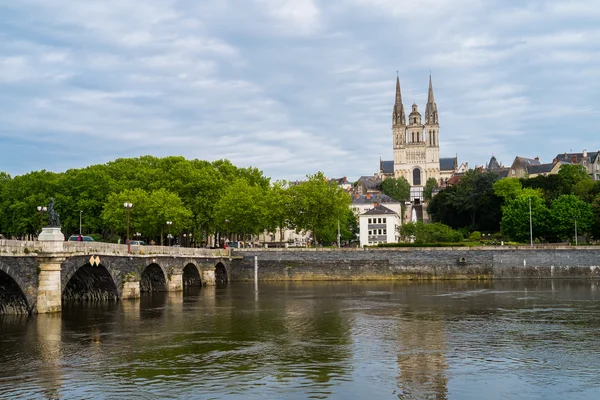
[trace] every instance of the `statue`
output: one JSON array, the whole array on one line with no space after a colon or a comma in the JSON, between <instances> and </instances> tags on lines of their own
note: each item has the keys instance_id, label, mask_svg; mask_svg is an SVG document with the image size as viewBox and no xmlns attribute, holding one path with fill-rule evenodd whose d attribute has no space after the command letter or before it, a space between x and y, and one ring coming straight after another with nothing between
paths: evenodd
<instances>
[{"instance_id":1,"label":"statue","mask_svg":"<svg viewBox=\"0 0 600 400\"><path fill-rule=\"evenodd\" d=\"M54 199L52 198L51 197L50 202L47 211L49 216L50 222L50 227L60 227L60 215L55 211L54 206Z\"/></svg>"}]
</instances>

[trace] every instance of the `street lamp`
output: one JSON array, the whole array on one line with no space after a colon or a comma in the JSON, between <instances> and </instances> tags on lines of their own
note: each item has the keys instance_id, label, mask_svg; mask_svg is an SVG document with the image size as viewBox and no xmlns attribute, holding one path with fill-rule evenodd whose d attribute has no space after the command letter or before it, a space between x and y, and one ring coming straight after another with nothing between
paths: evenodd
<instances>
[{"instance_id":1,"label":"street lamp","mask_svg":"<svg viewBox=\"0 0 600 400\"><path fill-rule=\"evenodd\" d=\"M577 226L577 217L574 217L575 225L575 244L577 247L578 243Z\"/></svg>"},{"instance_id":2,"label":"street lamp","mask_svg":"<svg viewBox=\"0 0 600 400\"><path fill-rule=\"evenodd\" d=\"M43 213L47 212L47 207L45 206L37 206L37 210L40 216L40 225L42 225L42 217Z\"/></svg>"},{"instance_id":3,"label":"street lamp","mask_svg":"<svg viewBox=\"0 0 600 400\"><path fill-rule=\"evenodd\" d=\"M130 212L133 206L134 205L130 202L126 202L125 201L124 206L126 210L127 218L127 232L126 241L128 249L128 253L131 253L131 249L129 237L130 221Z\"/></svg>"},{"instance_id":4,"label":"street lamp","mask_svg":"<svg viewBox=\"0 0 600 400\"><path fill-rule=\"evenodd\" d=\"M529 214L530 232L530 247L534 246L533 245L532 227L532 217L531 202L531 198L529 198Z\"/></svg>"},{"instance_id":5,"label":"street lamp","mask_svg":"<svg viewBox=\"0 0 600 400\"><path fill-rule=\"evenodd\" d=\"M168 242L169 248L171 245L171 226L173 222L171 221L166 221L166 223L168 227Z\"/></svg>"},{"instance_id":6,"label":"street lamp","mask_svg":"<svg viewBox=\"0 0 600 400\"><path fill-rule=\"evenodd\" d=\"M189 233L188 238L189 236L189 240L188 247L192 247L192 233Z\"/></svg>"},{"instance_id":7,"label":"street lamp","mask_svg":"<svg viewBox=\"0 0 600 400\"><path fill-rule=\"evenodd\" d=\"M183 247L187 247L187 234L184 233L183 236Z\"/></svg>"},{"instance_id":8,"label":"street lamp","mask_svg":"<svg viewBox=\"0 0 600 400\"><path fill-rule=\"evenodd\" d=\"M226 224L226 236L225 241L228 242L229 240L229 226L230 220L228 219L225 220Z\"/></svg>"},{"instance_id":9,"label":"street lamp","mask_svg":"<svg viewBox=\"0 0 600 400\"><path fill-rule=\"evenodd\" d=\"M83 212L84 211L80 210L79 215L79 221L80 219L79 228L79 234L81 237L82 233L82 216Z\"/></svg>"}]
</instances>

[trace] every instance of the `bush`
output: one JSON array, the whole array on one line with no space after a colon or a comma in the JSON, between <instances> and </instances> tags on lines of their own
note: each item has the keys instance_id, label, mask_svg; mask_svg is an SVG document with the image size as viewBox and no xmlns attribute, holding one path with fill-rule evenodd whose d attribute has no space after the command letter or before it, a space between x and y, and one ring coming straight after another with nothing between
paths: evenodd
<instances>
[{"instance_id":1,"label":"bush","mask_svg":"<svg viewBox=\"0 0 600 400\"><path fill-rule=\"evenodd\" d=\"M477 231L475 231L471 233L468 239L470 240L468 241L481 241L482 237L482 236L481 232Z\"/></svg>"},{"instance_id":2,"label":"bush","mask_svg":"<svg viewBox=\"0 0 600 400\"><path fill-rule=\"evenodd\" d=\"M402 225L399 229L400 236L402 241L412 241L415 243L455 243L463 240L463 235L459 232L454 230L450 227L441 223L423 224L422 222L412 223L413 222Z\"/></svg>"}]
</instances>

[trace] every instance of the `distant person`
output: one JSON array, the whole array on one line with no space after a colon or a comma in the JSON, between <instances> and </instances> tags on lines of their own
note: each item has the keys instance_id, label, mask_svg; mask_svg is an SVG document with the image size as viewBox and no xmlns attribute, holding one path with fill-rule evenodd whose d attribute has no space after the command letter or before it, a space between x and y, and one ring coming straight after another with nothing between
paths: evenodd
<instances>
[{"instance_id":1,"label":"distant person","mask_svg":"<svg viewBox=\"0 0 600 400\"><path fill-rule=\"evenodd\" d=\"M118 242L119 246L121 243L121 239L119 236L117 244Z\"/></svg>"},{"instance_id":2,"label":"distant person","mask_svg":"<svg viewBox=\"0 0 600 400\"><path fill-rule=\"evenodd\" d=\"M78 242L79 240L79 242L83 241L83 239L82 235L79 235L77 239Z\"/></svg>"}]
</instances>

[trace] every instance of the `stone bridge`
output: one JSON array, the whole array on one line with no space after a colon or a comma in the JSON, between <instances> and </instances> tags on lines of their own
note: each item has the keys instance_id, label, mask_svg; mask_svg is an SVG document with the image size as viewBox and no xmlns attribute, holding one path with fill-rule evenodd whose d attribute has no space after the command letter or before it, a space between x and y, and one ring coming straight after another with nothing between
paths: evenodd
<instances>
[{"instance_id":1,"label":"stone bridge","mask_svg":"<svg viewBox=\"0 0 600 400\"><path fill-rule=\"evenodd\" d=\"M114 300L138 298L145 292L166 291L181 291L189 287L215 284L228 281L231 274L231 265L235 260L227 250L219 250L149 246L132 246L129 254L126 245L121 245L93 242L58 242L50 243L0 240L0 314L45 313L61 311L63 302Z\"/></svg>"}]
</instances>

